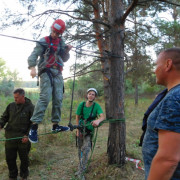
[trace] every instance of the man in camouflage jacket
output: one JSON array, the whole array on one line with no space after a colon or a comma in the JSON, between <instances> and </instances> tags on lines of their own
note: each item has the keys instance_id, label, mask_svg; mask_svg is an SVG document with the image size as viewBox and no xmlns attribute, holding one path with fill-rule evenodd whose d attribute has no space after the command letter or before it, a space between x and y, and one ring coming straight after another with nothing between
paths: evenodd
<instances>
[{"instance_id":1,"label":"man in camouflage jacket","mask_svg":"<svg viewBox=\"0 0 180 180\"><path fill-rule=\"evenodd\" d=\"M28 135L31 124L31 123L30 119L33 113L34 107L30 99L26 98L24 90L19 88L14 91L14 98L15 102L10 103L2 115L0 119L0 131L3 127L5 130L5 136L7 140L5 141L5 147L6 161L8 166L9 172L9 180L16 180L18 175L18 170L16 162L17 157L17 153L18 153L21 161L20 168L20 172L21 180L26 180L29 173L28 168L29 164L29 160L28 155L30 150L31 144L28 139ZM13 138L15 139L9 140L7 139Z\"/></svg>"}]
</instances>

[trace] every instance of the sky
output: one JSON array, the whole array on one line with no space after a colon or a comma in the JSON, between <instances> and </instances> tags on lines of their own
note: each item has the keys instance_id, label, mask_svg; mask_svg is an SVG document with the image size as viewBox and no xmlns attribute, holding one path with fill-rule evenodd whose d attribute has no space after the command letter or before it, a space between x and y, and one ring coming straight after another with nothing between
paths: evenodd
<instances>
[{"instance_id":1,"label":"sky","mask_svg":"<svg viewBox=\"0 0 180 180\"><path fill-rule=\"evenodd\" d=\"M31 42L7 37L0 36L0 58L1 58L6 62L6 66L12 71L16 70L19 74L19 76L22 80L27 81L36 81L36 79L32 79L30 75L30 70L28 69L28 65L27 60L35 46L35 42ZM14 27L10 27L4 31L0 30L0 34L23 38L33 40L32 32L33 30L28 26L24 26L18 30ZM5 7L10 9L17 12L17 8L22 14L24 10L21 6L20 7L18 0L1 0L0 3L0 14L4 9ZM69 68L74 62L74 55L71 51L69 61L65 63L63 74L64 78L70 76ZM41 37L43 37L49 35L49 32L43 32Z\"/></svg>"}]
</instances>

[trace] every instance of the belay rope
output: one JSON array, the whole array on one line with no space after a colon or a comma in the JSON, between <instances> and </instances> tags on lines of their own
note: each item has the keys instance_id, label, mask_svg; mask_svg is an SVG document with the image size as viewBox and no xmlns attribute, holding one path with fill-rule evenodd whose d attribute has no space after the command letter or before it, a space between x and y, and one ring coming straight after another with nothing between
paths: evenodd
<instances>
[{"instance_id":1,"label":"belay rope","mask_svg":"<svg viewBox=\"0 0 180 180\"><path fill-rule=\"evenodd\" d=\"M72 120L72 112L73 104L74 94L75 80L76 67L77 57L77 51L78 47L76 47L76 56L74 66L73 82L72 92L71 99L70 114L69 122L68 126L69 126L71 131L72 131L77 128L77 126L73 126L71 122Z\"/></svg>"},{"instance_id":2,"label":"belay rope","mask_svg":"<svg viewBox=\"0 0 180 180\"><path fill-rule=\"evenodd\" d=\"M107 120L102 121L99 126L100 126L105 123L110 123L108 122L112 123L115 123L119 121L124 122L125 122L125 119L109 119L111 120L105 119ZM17 137L5 139L0 139L0 143L2 141L7 141L11 140L20 139L24 138L24 136L20 137ZM37 135L40 136L51 134L56 134L60 132L46 132L48 133L44 133ZM74 129L78 128L76 127L76 125ZM88 125L84 125L85 127ZM95 129L97 129L96 127Z\"/></svg>"},{"instance_id":3,"label":"belay rope","mask_svg":"<svg viewBox=\"0 0 180 180\"><path fill-rule=\"evenodd\" d=\"M0 143L2 141L7 141L12 140L21 139L26 137L28 136L21 136L23 137L18 137L5 139L0 139ZM46 132L48 133L44 133L37 135L39 136L51 134L55 134L59 132Z\"/></svg>"}]
</instances>

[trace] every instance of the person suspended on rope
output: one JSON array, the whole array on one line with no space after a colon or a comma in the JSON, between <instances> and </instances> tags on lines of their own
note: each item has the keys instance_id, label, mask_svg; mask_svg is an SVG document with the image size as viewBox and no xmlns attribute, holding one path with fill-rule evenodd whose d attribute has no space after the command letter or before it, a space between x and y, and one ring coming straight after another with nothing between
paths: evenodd
<instances>
[{"instance_id":1,"label":"person suspended on rope","mask_svg":"<svg viewBox=\"0 0 180 180\"><path fill-rule=\"evenodd\" d=\"M94 131L94 127L98 127L103 120L105 119L102 108L101 107L98 103L94 102L96 97L98 93L96 89L95 88L91 88L87 90L87 101L85 102L81 102L78 107L76 113L76 124L83 128L77 129L76 135L77 137L78 150L79 162L78 170L76 173L77 176L82 179L85 179L84 176L88 160L88 155L92 146L92 139Z\"/></svg>"},{"instance_id":2,"label":"person suspended on rope","mask_svg":"<svg viewBox=\"0 0 180 180\"><path fill-rule=\"evenodd\" d=\"M61 120L61 106L63 98L64 85L62 73L63 68L64 64L70 57L69 52L73 46L69 45L65 45L63 38L62 40L62 35L65 30L65 25L64 20L58 19L54 21L51 27L51 31L50 35L43 38L39 41L31 54L28 59L28 67L31 71L30 70L30 74L33 78L37 76L40 77L40 96L35 108L31 121L33 122L32 126L29 132L29 140L33 143L38 143L38 124L42 122L45 112L50 100L52 95L52 116L51 120L53 124L52 129L53 132L68 131L70 127L60 126L59 123ZM38 67L38 74L36 71L35 65L39 66ZM39 60L37 60L38 58L39 56Z\"/></svg>"},{"instance_id":3,"label":"person suspended on rope","mask_svg":"<svg viewBox=\"0 0 180 180\"><path fill-rule=\"evenodd\" d=\"M10 103L6 108L0 119L0 131L3 127L5 130L5 136L7 140L5 142L5 149L6 161L8 166L9 172L9 180L16 180L18 175L18 169L16 164L17 154L18 152L20 159L21 163L20 168L20 172L21 180L24 180L28 178L29 172L28 168L29 164L29 157L28 157L31 146L31 144L28 139L28 135L30 127L32 122L31 123L30 119L33 113L34 107L34 106L31 101L31 100L25 97L25 92L23 89L19 88L15 90L14 91L14 98L15 102ZM7 139L12 139L10 138L14 138L13 140L9 140ZM16 137L18 137L23 137L20 139Z\"/></svg>"}]
</instances>

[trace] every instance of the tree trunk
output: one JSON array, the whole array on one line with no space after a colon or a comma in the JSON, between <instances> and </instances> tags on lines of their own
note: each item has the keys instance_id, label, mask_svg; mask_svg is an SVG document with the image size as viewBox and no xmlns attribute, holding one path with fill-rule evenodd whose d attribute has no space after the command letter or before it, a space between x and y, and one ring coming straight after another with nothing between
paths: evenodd
<instances>
[{"instance_id":1,"label":"tree trunk","mask_svg":"<svg viewBox=\"0 0 180 180\"><path fill-rule=\"evenodd\" d=\"M101 57L105 57L103 58L105 59L101 60L101 64L103 72L104 91L105 104L106 118L109 119L110 104L109 95L109 86L110 88L109 79L110 75L109 74L109 63L108 56L107 58L104 54L103 56L103 52L105 52L105 50L109 50L106 42L101 36L102 31L101 30L101 25L100 25L96 23L94 26L96 34L96 38L98 47L101 54ZM95 19L98 20L100 19L100 15L99 2L98 0L93 0L93 6ZM106 8L108 5L109 4L106 4ZM103 27L104 29L106 28L104 27Z\"/></svg>"},{"instance_id":2,"label":"tree trunk","mask_svg":"<svg viewBox=\"0 0 180 180\"><path fill-rule=\"evenodd\" d=\"M136 44L138 44L137 41L138 34L137 25L136 16L137 18L136 13L136 11L132 12L134 13L135 31L135 46L134 50L135 49L133 61L134 61L134 66L137 72L139 71L138 68L138 50ZM133 82L134 81L135 94L134 95L135 101L135 105L138 105L138 82L136 74L135 75L133 78L134 78Z\"/></svg>"},{"instance_id":3,"label":"tree trunk","mask_svg":"<svg viewBox=\"0 0 180 180\"><path fill-rule=\"evenodd\" d=\"M111 37L110 44L110 48L112 55L109 60L110 64L110 82L109 80L110 86L110 93L109 91L110 105L109 118L115 119L118 120L114 123L110 123L109 126L108 147L107 150L108 156L108 160L109 164L116 164L120 166L124 165L125 161L125 154L126 148L125 143L126 133L125 122L123 121L117 121L123 119L124 119L124 24L121 24L121 18L123 14L123 5L121 0L111 0L109 1L110 5L110 8L109 13L110 11L109 22L110 20L112 26L111 31L112 36Z\"/></svg>"}]
</instances>

